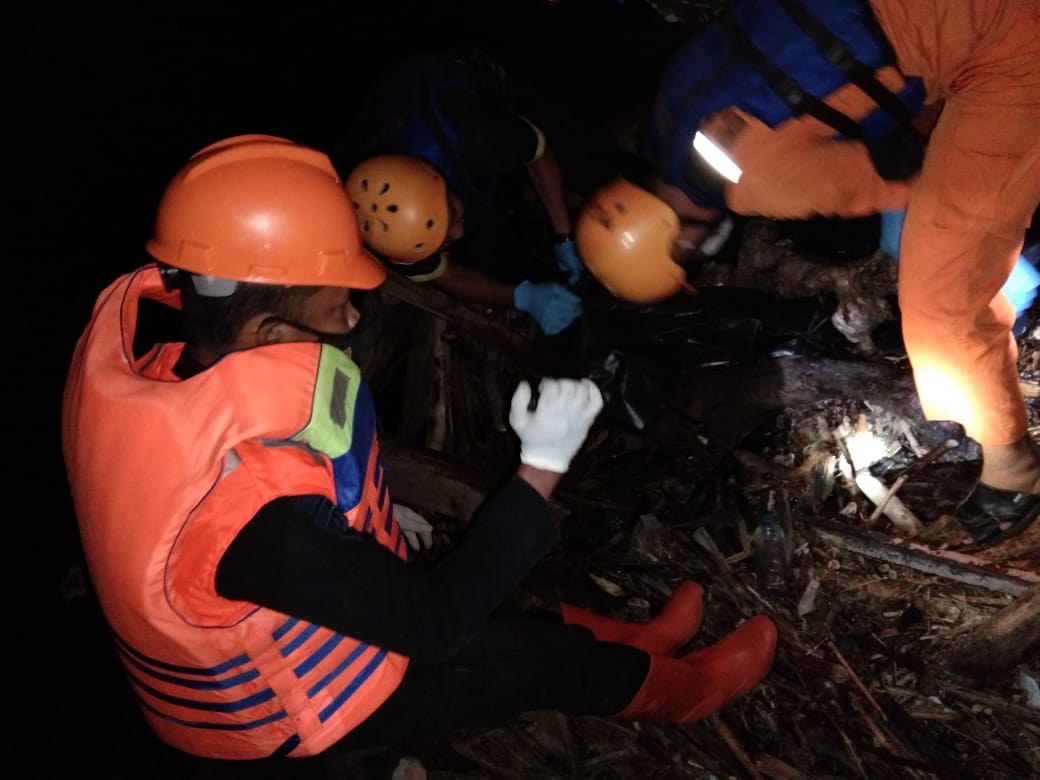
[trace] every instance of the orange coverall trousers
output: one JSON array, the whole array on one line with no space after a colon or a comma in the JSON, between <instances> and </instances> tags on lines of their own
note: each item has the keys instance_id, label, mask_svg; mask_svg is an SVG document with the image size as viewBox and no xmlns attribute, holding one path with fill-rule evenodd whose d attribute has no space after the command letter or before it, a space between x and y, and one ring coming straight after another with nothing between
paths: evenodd
<instances>
[{"instance_id":1,"label":"orange coverall trousers","mask_svg":"<svg viewBox=\"0 0 1040 780\"><path fill-rule=\"evenodd\" d=\"M922 172L911 182L885 182L874 172L862 143L833 140L833 130L804 115L773 129L741 113L748 125L730 149L745 173L739 182L726 188L727 205L738 213L797 219L818 215L859 216L886 209L907 208L899 259L899 301L904 339L923 411L928 419L956 420L981 445L1010 444L1027 434L1027 417L1017 369L1018 349L1010 330L1016 313L1000 291L1021 250L1025 232L1040 201L1040 0L869 0L895 52L901 72L924 80L928 104L944 104L929 138ZM854 118L861 118L875 106L851 85L826 100ZM898 87L902 79L891 68L878 72L885 84Z\"/></svg>"}]
</instances>

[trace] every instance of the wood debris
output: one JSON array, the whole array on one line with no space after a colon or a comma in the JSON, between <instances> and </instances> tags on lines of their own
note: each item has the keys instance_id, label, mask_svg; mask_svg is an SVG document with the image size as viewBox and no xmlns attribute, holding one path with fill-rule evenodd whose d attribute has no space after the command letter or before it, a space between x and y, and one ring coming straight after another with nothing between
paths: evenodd
<instances>
[{"instance_id":1,"label":"wood debris","mask_svg":"<svg viewBox=\"0 0 1040 780\"><path fill-rule=\"evenodd\" d=\"M774 668L762 686L703 722L681 726L532 712L509 725L409 743L407 754L435 778L724 778L1020 778L1040 775L1040 708L1036 597L1040 582L1040 527L998 548L969 556L950 551L958 533L951 510L977 477L979 450L955 425L923 421L905 364L820 353L680 371L646 415L642 431L605 414L561 484L551 505L561 522L563 541L524 582L515 599L520 606L550 607L562 598L623 620L649 620L681 581L694 578L706 589L704 627L686 650L712 643L755 612L768 612L780 627L781 643ZM515 461L516 443L504 422L504 407L517 380L566 365L566 350L541 352L541 341L515 313L484 310L394 284L377 302L409 322L368 355L375 385L402 383L437 388L438 399L385 415L384 448L396 499L421 510L437 527L433 554L451 544L483 497ZM769 506L785 519L791 556L787 597L772 605L758 592L750 537L758 512ZM883 445L876 460L863 466L885 489L869 498L841 467L843 426L877 433ZM1037 342L1028 337L1020 343L1023 367L1037 363ZM897 500L917 523L901 525L885 508ZM1038 435L1037 409L1030 405L1031 431ZM410 354L405 362L382 353Z\"/></svg>"}]
</instances>

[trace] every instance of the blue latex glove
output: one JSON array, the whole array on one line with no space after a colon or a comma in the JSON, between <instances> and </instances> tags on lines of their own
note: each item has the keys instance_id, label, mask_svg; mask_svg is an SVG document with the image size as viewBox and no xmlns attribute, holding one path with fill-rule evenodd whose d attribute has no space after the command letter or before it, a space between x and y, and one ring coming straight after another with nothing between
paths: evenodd
<instances>
[{"instance_id":1,"label":"blue latex glove","mask_svg":"<svg viewBox=\"0 0 1040 780\"><path fill-rule=\"evenodd\" d=\"M905 210L897 211L882 211L880 215L880 224L881 228L879 245L884 252L894 259L898 260L900 253L899 249L902 230L905 219Z\"/></svg>"},{"instance_id":2,"label":"blue latex glove","mask_svg":"<svg viewBox=\"0 0 1040 780\"><path fill-rule=\"evenodd\" d=\"M1025 256L1021 254L1001 290L1015 308L1016 314L1019 318L1027 311L1037 297L1037 291L1040 286L1040 272ZM880 248L898 261L901 235L905 218L905 210L881 212L881 225Z\"/></svg>"},{"instance_id":3,"label":"blue latex glove","mask_svg":"<svg viewBox=\"0 0 1040 780\"><path fill-rule=\"evenodd\" d=\"M583 263L577 251L576 245L573 239L567 239L562 241L558 241L553 244L553 252L557 266L566 276L568 283L573 286L580 280L584 269Z\"/></svg>"},{"instance_id":4,"label":"blue latex glove","mask_svg":"<svg viewBox=\"0 0 1040 780\"><path fill-rule=\"evenodd\" d=\"M531 315L542 331L548 335L553 335L563 330L573 322L582 312L582 303L579 297L562 285L554 282L536 283L529 280L520 283L514 290L514 304L517 309Z\"/></svg>"}]
</instances>

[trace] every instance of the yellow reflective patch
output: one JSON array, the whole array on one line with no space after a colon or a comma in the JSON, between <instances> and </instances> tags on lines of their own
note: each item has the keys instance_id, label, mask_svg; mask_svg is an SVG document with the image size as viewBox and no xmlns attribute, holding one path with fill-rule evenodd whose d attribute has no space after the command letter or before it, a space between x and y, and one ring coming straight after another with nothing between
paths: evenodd
<instances>
[{"instance_id":1,"label":"yellow reflective patch","mask_svg":"<svg viewBox=\"0 0 1040 780\"><path fill-rule=\"evenodd\" d=\"M325 344L321 350L312 403L311 417L308 423L292 440L303 442L333 459L351 450L353 428L352 424L360 381L360 369L343 351Z\"/></svg>"}]
</instances>

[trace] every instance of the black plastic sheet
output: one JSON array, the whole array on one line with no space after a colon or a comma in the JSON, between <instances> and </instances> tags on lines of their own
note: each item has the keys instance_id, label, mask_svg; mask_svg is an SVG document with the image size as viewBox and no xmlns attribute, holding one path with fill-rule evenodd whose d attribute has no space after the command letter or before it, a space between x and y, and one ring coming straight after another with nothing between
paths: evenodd
<instances>
[{"instance_id":1,"label":"black plastic sheet","mask_svg":"<svg viewBox=\"0 0 1040 780\"><path fill-rule=\"evenodd\" d=\"M829 322L835 303L821 298L788 299L750 288L722 287L702 289L693 295L677 297L653 306L638 306L614 299L586 304L584 373L596 382L604 396L604 414L641 432L661 410L671 386L682 368L736 365L764 359L808 354L850 357L852 347Z\"/></svg>"}]
</instances>

